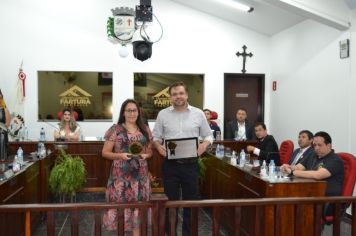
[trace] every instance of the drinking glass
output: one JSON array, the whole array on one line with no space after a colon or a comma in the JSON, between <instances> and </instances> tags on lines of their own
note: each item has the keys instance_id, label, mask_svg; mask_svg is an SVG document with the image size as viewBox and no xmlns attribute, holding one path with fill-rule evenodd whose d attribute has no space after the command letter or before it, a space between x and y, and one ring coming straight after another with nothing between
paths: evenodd
<instances>
[{"instance_id":1,"label":"drinking glass","mask_svg":"<svg viewBox=\"0 0 356 236\"><path fill-rule=\"evenodd\" d=\"M225 156L230 157L232 156L231 148L227 147L225 147Z\"/></svg>"},{"instance_id":2,"label":"drinking glass","mask_svg":"<svg viewBox=\"0 0 356 236\"><path fill-rule=\"evenodd\" d=\"M250 154L246 153L245 158L245 162L246 164L250 164Z\"/></svg>"},{"instance_id":3,"label":"drinking glass","mask_svg":"<svg viewBox=\"0 0 356 236\"><path fill-rule=\"evenodd\" d=\"M216 139L217 141L221 141L221 131L216 131Z\"/></svg>"}]
</instances>

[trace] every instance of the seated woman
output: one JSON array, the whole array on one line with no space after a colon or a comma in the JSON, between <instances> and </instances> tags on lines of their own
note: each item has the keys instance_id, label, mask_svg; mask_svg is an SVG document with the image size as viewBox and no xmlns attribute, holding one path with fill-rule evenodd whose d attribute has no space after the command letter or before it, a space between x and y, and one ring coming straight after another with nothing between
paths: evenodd
<instances>
[{"instance_id":1,"label":"seated woman","mask_svg":"<svg viewBox=\"0 0 356 236\"><path fill-rule=\"evenodd\" d=\"M54 138L55 140L66 141L78 141L80 137L80 128L78 124L76 122L74 118L73 113L70 109L66 108L62 111L62 113L61 122L57 125L59 125L59 129L54 131Z\"/></svg>"},{"instance_id":2,"label":"seated woman","mask_svg":"<svg viewBox=\"0 0 356 236\"><path fill-rule=\"evenodd\" d=\"M213 130L214 130L214 134L213 132L214 138L216 138L216 132L219 131L219 132L221 131L219 127L216 122L212 121L211 118L211 110L207 109L204 109L203 111L207 119L209 125L212 131Z\"/></svg>"}]
</instances>

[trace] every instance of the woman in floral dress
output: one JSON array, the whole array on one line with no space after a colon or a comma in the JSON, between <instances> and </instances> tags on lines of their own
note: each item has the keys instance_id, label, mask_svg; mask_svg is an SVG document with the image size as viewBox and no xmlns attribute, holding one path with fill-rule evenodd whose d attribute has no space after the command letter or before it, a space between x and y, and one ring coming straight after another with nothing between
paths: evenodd
<instances>
[{"instance_id":1,"label":"woman in floral dress","mask_svg":"<svg viewBox=\"0 0 356 236\"><path fill-rule=\"evenodd\" d=\"M150 129L142 121L139 107L136 101L132 99L128 99L122 104L118 123L113 125L105 134L105 141L102 152L102 156L107 159L113 160L110 175L107 186L106 195L107 202L123 203L141 201L149 201L151 193L147 162L146 159L152 157L151 141L152 143L152 135ZM133 236L140 235L140 213L138 209L125 209L125 231L132 231ZM110 209L103 215L103 225L108 230L117 230L117 209ZM143 147L143 151L139 154L139 158L133 157L129 152L129 148L130 144L139 142Z\"/></svg>"}]
</instances>

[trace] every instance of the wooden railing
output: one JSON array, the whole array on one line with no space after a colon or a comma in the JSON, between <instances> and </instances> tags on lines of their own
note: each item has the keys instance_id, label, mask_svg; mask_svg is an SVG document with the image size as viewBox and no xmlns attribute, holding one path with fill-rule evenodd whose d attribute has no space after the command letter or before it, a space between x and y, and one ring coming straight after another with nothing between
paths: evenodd
<instances>
[{"instance_id":1,"label":"wooden railing","mask_svg":"<svg viewBox=\"0 0 356 236\"><path fill-rule=\"evenodd\" d=\"M71 235L78 235L78 213L82 211L94 211L95 226L94 230L95 235L101 235L102 210L113 209L118 209L118 235L124 235L124 208L139 208L141 211L141 235L148 235L161 236L165 235L165 211L169 208L169 219L171 236L176 230L175 226L176 216L176 212L178 208L187 207L192 209L192 235L198 236L198 212L199 208L208 208L212 209L212 235L216 236L219 235L220 225L220 215L221 209L227 207L234 210L234 217L235 227L233 235L241 235L241 220L244 216L241 214L243 207L255 206L257 214L254 222L255 231L254 235L283 235L283 232L278 232L278 218L282 216L281 209L285 206L294 206L296 215L294 224L294 235L299 235L299 230L302 226L303 213L303 205L314 205L314 210L315 222L308 222L314 226L313 235L321 235L322 225L322 213L324 204L329 203L335 204L335 211L333 229L333 235L340 235L341 209L346 204L352 203L352 213L353 217L351 223L351 235L356 235L356 197L340 197L296 198L272 198L252 199L210 200L188 201L167 201L166 195L160 194L155 194L150 202L144 203L111 204L107 203L80 203L58 204L26 204L0 205L0 213L3 217L5 213L24 213L25 221L24 227L26 236L31 236L31 214L38 212L45 212L47 224L47 235L55 235L55 212L70 212L71 216ZM267 231L264 229L263 220L257 218L263 215L257 213L263 211L267 208L272 209L269 213L274 221L268 226L273 229ZM151 210L152 224L149 232L147 219L149 207ZM14 227L22 227L20 226L11 226Z\"/></svg>"}]
</instances>

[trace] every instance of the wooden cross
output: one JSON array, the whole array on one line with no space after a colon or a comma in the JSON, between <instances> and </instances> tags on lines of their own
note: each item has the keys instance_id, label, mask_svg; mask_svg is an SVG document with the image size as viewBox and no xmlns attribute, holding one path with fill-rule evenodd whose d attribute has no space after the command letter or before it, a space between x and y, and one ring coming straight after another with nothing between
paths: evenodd
<instances>
[{"instance_id":1,"label":"wooden cross","mask_svg":"<svg viewBox=\"0 0 356 236\"><path fill-rule=\"evenodd\" d=\"M242 53L238 52L236 54L238 57L241 56L243 57L243 69L241 70L244 75L246 72L245 66L246 62L246 58L247 56L251 57L254 55L250 52L251 53L246 53L246 49L247 49L246 45L243 45L243 51Z\"/></svg>"}]
</instances>

